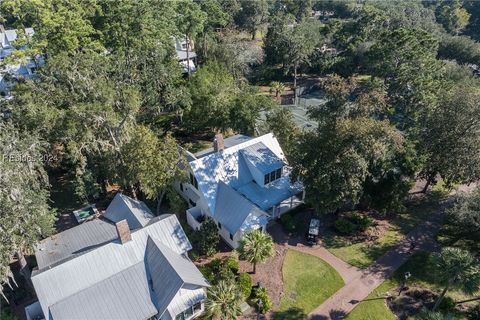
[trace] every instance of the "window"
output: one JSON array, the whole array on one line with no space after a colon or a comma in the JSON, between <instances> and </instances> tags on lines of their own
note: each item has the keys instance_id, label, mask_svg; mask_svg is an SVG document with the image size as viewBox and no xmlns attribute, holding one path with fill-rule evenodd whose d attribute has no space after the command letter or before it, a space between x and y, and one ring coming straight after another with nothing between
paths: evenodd
<instances>
[{"instance_id":1,"label":"window","mask_svg":"<svg viewBox=\"0 0 480 320\"><path fill-rule=\"evenodd\" d=\"M193 314L193 309L194 308L190 307L188 308L184 311L184 315L186 319L192 316Z\"/></svg>"},{"instance_id":2,"label":"window","mask_svg":"<svg viewBox=\"0 0 480 320\"><path fill-rule=\"evenodd\" d=\"M198 188L198 182L197 180L192 173L189 173L190 180L190 184L194 186L197 190Z\"/></svg>"},{"instance_id":3,"label":"window","mask_svg":"<svg viewBox=\"0 0 480 320\"><path fill-rule=\"evenodd\" d=\"M180 189L183 193L184 190L183 185L183 183L180 183Z\"/></svg>"},{"instance_id":4,"label":"window","mask_svg":"<svg viewBox=\"0 0 480 320\"><path fill-rule=\"evenodd\" d=\"M271 182L275 181L276 174L275 171L272 171L270 174L270 180Z\"/></svg>"},{"instance_id":5,"label":"window","mask_svg":"<svg viewBox=\"0 0 480 320\"><path fill-rule=\"evenodd\" d=\"M175 317L175 320L185 320L185 318L183 312L179 314Z\"/></svg>"},{"instance_id":6,"label":"window","mask_svg":"<svg viewBox=\"0 0 480 320\"><path fill-rule=\"evenodd\" d=\"M192 173L189 173L190 180L190 184L193 185L194 185L194 177Z\"/></svg>"},{"instance_id":7,"label":"window","mask_svg":"<svg viewBox=\"0 0 480 320\"><path fill-rule=\"evenodd\" d=\"M190 199L189 198L189 202L192 207L195 207L196 205L196 203Z\"/></svg>"},{"instance_id":8,"label":"window","mask_svg":"<svg viewBox=\"0 0 480 320\"><path fill-rule=\"evenodd\" d=\"M222 227L221 223L219 221L218 223L218 228L221 229Z\"/></svg>"},{"instance_id":9,"label":"window","mask_svg":"<svg viewBox=\"0 0 480 320\"><path fill-rule=\"evenodd\" d=\"M233 242L233 236L230 232L230 238Z\"/></svg>"},{"instance_id":10,"label":"window","mask_svg":"<svg viewBox=\"0 0 480 320\"><path fill-rule=\"evenodd\" d=\"M280 179L282 174L282 168L280 168L276 170L276 179Z\"/></svg>"},{"instance_id":11,"label":"window","mask_svg":"<svg viewBox=\"0 0 480 320\"><path fill-rule=\"evenodd\" d=\"M264 179L264 185L270 184L269 183L281 178L282 174L282 168L280 168L278 169L273 171L267 174L265 174Z\"/></svg>"},{"instance_id":12,"label":"window","mask_svg":"<svg viewBox=\"0 0 480 320\"><path fill-rule=\"evenodd\" d=\"M195 313L200 312L202 308L202 304L203 303L200 302L196 303L193 307L194 314Z\"/></svg>"},{"instance_id":13,"label":"window","mask_svg":"<svg viewBox=\"0 0 480 320\"><path fill-rule=\"evenodd\" d=\"M270 181L270 174L266 174L264 177L264 185L267 185Z\"/></svg>"}]
</instances>

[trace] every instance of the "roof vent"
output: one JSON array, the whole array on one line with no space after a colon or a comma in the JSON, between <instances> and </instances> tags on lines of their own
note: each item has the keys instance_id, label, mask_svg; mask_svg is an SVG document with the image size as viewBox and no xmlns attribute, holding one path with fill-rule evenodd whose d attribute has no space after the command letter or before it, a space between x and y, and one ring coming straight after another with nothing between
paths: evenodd
<instances>
[{"instance_id":1,"label":"roof vent","mask_svg":"<svg viewBox=\"0 0 480 320\"><path fill-rule=\"evenodd\" d=\"M123 244L131 240L131 236L130 229L128 223L126 219L125 219L115 223L115 224L117 231L118 236L122 244Z\"/></svg>"},{"instance_id":2,"label":"roof vent","mask_svg":"<svg viewBox=\"0 0 480 320\"><path fill-rule=\"evenodd\" d=\"M219 134L216 134L214 139L213 146L215 152L226 149L225 148L224 139L222 134L221 133L217 133Z\"/></svg>"}]
</instances>

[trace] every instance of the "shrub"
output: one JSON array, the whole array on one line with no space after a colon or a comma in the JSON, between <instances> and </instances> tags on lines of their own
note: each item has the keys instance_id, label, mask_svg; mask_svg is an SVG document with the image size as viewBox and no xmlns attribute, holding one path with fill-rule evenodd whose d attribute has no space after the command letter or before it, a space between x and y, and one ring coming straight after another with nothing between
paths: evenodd
<instances>
[{"instance_id":1,"label":"shrub","mask_svg":"<svg viewBox=\"0 0 480 320\"><path fill-rule=\"evenodd\" d=\"M238 258L233 257L229 257L226 261L226 265L234 274L238 274L240 267L239 263L237 259Z\"/></svg>"},{"instance_id":2,"label":"shrub","mask_svg":"<svg viewBox=\"0 0 480 320\"><path fill-rule=\"evenodd\" d=\"M240 273L240 274L237 281L238 281L238 286L244 297L246 298L250 297L252 290L252 283L251 276L247 273Z\"/></svg>"},{"instance_id":3,"label":"shrub","mask_svg":"<svg viewBox=\"0 0 480 320\"><path fill-rule=\"evenodd\" d=\"M454 299L453 299L450 297L447 296L443 298L439 306L439 308L441 311L448 312L453 311L455 308L455 304L456 306Z\"/></svg>"},{"instance_id":4,"label":"shrub","mask_svg":"<svg viewBox=\"0 0 480 320\"><path fill-rule=\"evenodd\" d=\"M262 307L260 310L261 313L265 313L269 311L271 308L271 302L266 290L266 288L257 288L255 291L255 302L257 303L258 299L262 301Z\"/></svg>"},{"instance_id":5,"label":"shrub","mask_svg":"<svg viewBox=\"0 0 480 320\"><path fill-rule=\"evenodd\" d=\"M370 217L366 217L356 213L353 213L340 218L336 220L334 225L337 230L341 233L349 235L364 231L373 225L373 221Z\"/></svg>"},{"instance_id":6,"label":"shrub","mask_svg":"<svg viewBox=\"0 0 480 320\"><path fill-rule=\"evenodd\" d=\"M466 312L466 316L468 320L476 320L480 319L480 304L477 304L477 305L471 308Z\"/></svg>"},{"instance_id":7,"label":"shrub","mask_svg":"<svg viewBox=\"0 0 480 320\"><path fill-rule=\"evenodd\" d=\"M297 228L296 229L296 225L294 219L290 213L285 213L287 214L283 214L280 218L280 220L285 229L289 232L295 232Z\"/></svg>"},{"instance_id":8,"label":"shrub","mask_svg":"<svg viewBox=\"0 0 480 320\"><path fill-rule=\"evenodd\" d=\"M340 233L350 235L348 234L352 234L356 232L356 228L355 224L354 224L348 220L343 218L340 218L336 220L334 224L335 227Z\"/></svg>"},{"instance_id":9,"label":"shrub","mask_svg":"<svg viewBox=\"0 0 480 320\"><path fill-rule=\"evenodd\" d=\"M191 239L194 247L198 254L202 256L213 256L217 251L217 247L220 239L219 238L217 227L215 223L212 219L207 218L202 224L199 230L194 233Z\"/></svg>"}]
</instances>

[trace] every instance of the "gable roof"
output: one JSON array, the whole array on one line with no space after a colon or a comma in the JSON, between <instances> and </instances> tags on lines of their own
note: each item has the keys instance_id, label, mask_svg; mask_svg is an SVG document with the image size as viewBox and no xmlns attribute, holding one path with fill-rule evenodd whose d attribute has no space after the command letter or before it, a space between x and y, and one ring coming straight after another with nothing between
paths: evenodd
<instances>
[{"instance_id":1,"label":"gable roof","mask_svg":"<svg viewBox=\"0 0 480 320\"><path fill-rule=\"evenodd\" d=\"M215 214L216 220L222 224L233 236L238 230L240 230L246 219L251 215L260 216L266 214L265 213L244 197L235 190L224 183L225 182L219 181L218 188L217 201Z\"/></svg>"},{"instance_id":2,"label":"gable roof","mask_svg":"<svg viewBox=\"0 0 480 320\"><path fill-rule=\"evenodd\" d=\"M110 223L99 219L95 219L84 223L43 240L35 246L35 254L39 270L44 268L74 257L94 249L115 239L118 237L115 226Z\"/></svg>"},{"instance_id":3,"label":"gable roof","mask_svg":"<svg viewBox=\"0 0 480 320\"><path fill-rule=\"evenodd\" d=\"M152 286L155 296L155 302L160 314L163 314L181 288L187 285L195 287L208 287L209 285L200 272L191 261L168 248L155 238L148 237L146 260L149 271L152 275Z\"/></svg>"},{"instance_id":4,"label":"gable roof","mask_svg":"<svg viewBox=\"0 0 480 320\"><path fill-rule=\"evenodd\" d=\"M154 238L177 254L184 254L191 249L191 245L175 215L156 217L144 228L131 232L132 240L123 244L117 239L96 248L52 267L33 271L31 279L34 285L44 315L49 317L49 308L53 305L84 290L88 290L106 280L119 274L138 263L144 263L148 237ZM92 292L90 299L102 299L95 296L95 292L99 295L100 291ZM136 308L135 301L130 301L132 308ZM108 280L105 285L109 285Z\"/></svg>"},{"instance_id":5,"label":"gable roof","mask_svg":"<svg viewBox=\"0 0 480 320\"><path fill-rule=\"evenodd\" d=\"M154 216L150 210L144 202L136 200L120 193L117 193L112 201L106 210L104 216L111 221L115 223L126 219L128 223L131 230L139 229L147 225Z\"/></svg>"},{"instance_id":6,"label":"gable roof","mask_svg":"<svg viewBox=\"0 0 480 320\"><path fill-rule=\"evenodd\" d=\"M253 166L261 172L261 173L266 174L283 167L284 164L282 160L268 148L267 148L263 142L259 142L252 145L247 146L240 151L246 161L250 162Z\"/></svg>"},{"instance_id":7,"label":"gable roof","mask_svg":"<svg viewBox=\"0 0 480 320\"><path fill-rule=\"evenodd\" d=\"M114 320L147 319L157 314L157 309L152 301L145 264L140 262L96 284L66 298L49 307L51 319L101 319L103 320L110 319Z\"/></svg>"},{"instance_id":8,"label":"gable roof","mask_svg":"<svg viewBox=\"0 0 480 320\"><path fill-rule=\"evenodd\" d=\"M198 182L199 189L203 194L206 200L211 213L214 214L215 210L217 194L217 188L220 180L226 184L235 189L254 180L243 157L239 151L259 142L261 142L269 149L280 159L285 160L283 152L277 140L271 133L265 135L251 139L239 144L233 146L222 151L213 153L189 162L193 172Z\"/></svg>"}]
</instances>

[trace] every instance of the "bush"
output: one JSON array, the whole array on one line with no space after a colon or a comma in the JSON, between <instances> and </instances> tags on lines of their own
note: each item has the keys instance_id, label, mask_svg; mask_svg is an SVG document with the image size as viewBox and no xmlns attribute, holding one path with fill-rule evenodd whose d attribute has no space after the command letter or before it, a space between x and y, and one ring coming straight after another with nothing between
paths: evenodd
<instances>
[{"instance_id":1,"label":"bush","mask_svg":"<svg viewBox=\"0 0 480 320\"><path fill-rule=\"evenodd\" d=\"M340 233L349 235L355 233L356 231L356 227L353 223L348 220L343 218L340 218L336 220L334 224L335 227Z\"/></svg>"},{"instance_id":2,"label":"bush","mask_svg":"<svg viewBox=\"0 0 480 320\"><path fill-rule=\"evenodd\" d=\"M244 297L246 298L250 297L252 290L252 283L251 276L247 273L241 273L238 278L238 286Z\"/></svg>"},{"instance_id":3,"label":"bush","mask_svg":"<svg viewBox=\"0 0 480 320\"><path fill-rule=\"evenodd\" d=\"M211 219L207 218L202 224L199 230L195 232L191 238L192 243L195 249L199 255L209 257L214 255L217 251L217 247L220 240L217 227L215 222Z\"/></svg>"},{"instance_id":4,"label":"bush","mask_svg":"<svg viewBox=\"0 0 480 320\"><path fill-rule=\"evenodd\" d=\"M298 231L297 221L291 213L285 213L287 214L283 214L280 218L280 221L284 228L289 232L293 233Z\"/></svg>"},{"instance_id":5,"label":"bush","mask_svg":"<svg viewBox=\"0 0 480 320\"><path fill-rule=\"evenodd\" d=\"M226 261L225 263L228 268L235 274L238 274L240 267L239 263L237 259L238 258L233 257L229 257Z\"/></svg>"},{"instance_id":6,"label":"bush","mask_svg":"<svg viewBox=\"0 0 480 320\"><path fill-rule=\"evenodd\" d=\"M364 231L373 225L373 221L370 217L366 217L356 213L353 213L337 219L334 224L335 227L340 233L349 235Z\"/></svg>"},{"instance_id":7,"label":"bush","mask_svg":"<svg viewBox=\"0 0 480 320\"><path fill-rule=\"evenodd\" d=\"M454 299L450 298L452 297L445 296L442 300L439 306L439 309L444 312L450 312L454 310L456 305Z\"/></svg>"},{"instance_id":8,"label":"bush","mask_svg":"<svg viewBox=\"0 0 480 320\"><path fill-rule=\"evenodd\" d=\"M258 300L261 300L262 302L262 307L260 310L260 312L264 314L270 310L271 308L271 302L266 290L266 288L257 288L255 291L255 302L256 304Z\"/></svg>"},{"instance_id":9,"label":"bush","mask_svg":"<svg viewBox=\"0 0 480 320\"><path fill-rule=\"evenodd\" d=\"M476 320L480 319L480 304L477 304L477 305L471 308L466 312L466 316L468 320Z\"/></svg>"}]
</instances>

